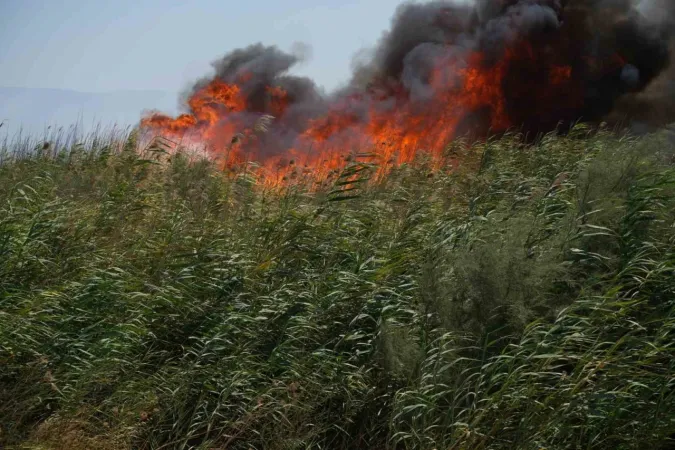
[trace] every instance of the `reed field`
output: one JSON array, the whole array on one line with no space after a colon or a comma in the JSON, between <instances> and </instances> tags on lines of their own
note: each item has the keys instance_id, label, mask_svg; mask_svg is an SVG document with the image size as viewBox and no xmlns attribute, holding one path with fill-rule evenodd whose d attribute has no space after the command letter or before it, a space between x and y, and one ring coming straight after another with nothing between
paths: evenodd
<instances>
[{"instance_id":1,"label":"reed field","mask_svg":"<svg viewBox=\"0 0 675 450\"><path fill-rule=\"evenodd\" d=\"M141 137L136 130L101 130L85 137L55 132L43 139L15 137L0 141L0 447L11 449L430 449L444 450L507 449L675 449L675 137L669 130L638 137L580 125L564 136L551 134L526 142L517 132L473 144L459 139L446 147L442 165L420 153L412 162L382 171L385 162L356 153L326 179L313 180L311 168L291 168L281 184L272 186L260 179L253 163L224 169L211 159Z\"/></svg>"}]
</instances>

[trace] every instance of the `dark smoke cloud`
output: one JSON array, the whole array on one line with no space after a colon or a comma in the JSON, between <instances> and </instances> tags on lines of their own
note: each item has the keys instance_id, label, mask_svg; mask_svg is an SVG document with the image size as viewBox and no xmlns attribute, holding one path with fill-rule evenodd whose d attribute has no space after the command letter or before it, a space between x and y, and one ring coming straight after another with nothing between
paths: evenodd
<instances>
[{"instance_id":1,"label":"dark smoke cloud","mask_svg":"<svg viewBox=\"0 0 675 450\"><path fill-rule=\"evenodd\" d=\"M530 62L514 63L504 81L505 94L513 122L530 131L542 131L555 127L559 121L618 119L658 125L675 120L675 69L671 63L673 35L675 28L675 0L480 0L470 5L443 1L404 4L397 9L391 28L380 41L371 60L357 66L351 86L359 90L374 84L385 85L399 83L409 92L412 100L434 97L435 91L428 83L431 70L444 58L453 60L475 50L487 56L487 63L499 61L505 49L521 41L530 42L542 58L542 66L551 63L570 65L577 80L579 92L563 92L563 96L576 94L580 97L577 105L570 107L563 101L549 106L545 114L537 114L536 103L543 99L526 95L529 76L535 84L543 72ZM616 55L623 59L613 67L607 64ZM549 103L560 99L545 97Z\"/></svg>"},{"instance_id":2,"label":"dark smoke cloud","mask_svg":"<svg viewBox=\"0 0 675 450\"><path fill-rule=\"evenodd\" d=\"M665 124L675 122L675 61L671 61L668 67L641 92L628 95L620 99L608 119L613 122L629 125L636 131L646 131ZM649 28L664 30L669 39L670 56L675 55L675 0L653 0L640 2L636 8Z\"/></svg>"},{"instance_id":3,"label":"dark smoke cloud","mask_svg":"<svg viewBox=\"0 0 675 450\"><path fill-rule=\"evenodd\" d=\"M323 101L321 96L314 82L310 78L289 75L288 71L294 66L304 61L310 50L305 46L300 44L296 46L293 53L287 53L274 46L265 46L261 44L256 44L245 48L235 50L227 54L221 59L211 63L215 71L215 76L199 80L185 96L189 97L210 83L214 78L227 83L239 86L247 100L251 112L265 112L270 108L267 104L268 95L267 88L273 86L283 88L288 94L289 101L294 104L303 103L319 103Z\"/></svg>"},{"instance_id":4,"label":"dark smoke cloud","mask_svg":"<svg viewBox=\"0 0 675 450\"><path fill-rule=\"evenodd\" d=\"M424 3L405 3L397 9L388 32L384 34L374 49L360 54L352 78L345 87L329 95L323 95L311 79L288 75L293 66L301 62L307 49L289 53L259 44L233 51L214 63L215 78L241 86L252 112L269 113L267 86L278 86L288 92L290 106L278 121L277 139L292 140L293 132L301 132L309 120L337 107L355 120L365 120L368 110L394 108L401 97L423 108L438 95L438 87L431 84L432 74L440 65L456 70L443 73L445 90L462 84L456 69L461 68L472 54L482 54L482 64L488 69L504 60L506 52L512 53L501 81L509 123L528 132L548 131L559 125L579 120L594 121L606 120L652 126L675 120L675 65L671 64L675 43L675 0L477 0L471 4L438 0ZM551 85L551 67L569 67L572 80L563 90ZM468 111L474 122L488 126L490 113ZM191 91L196 92L212 79L199 80Z\"/></svg>"},{"instance_id":5,"label":"dark smoke cloud","mask_svg":"<svg viewBox=\"0 0 675 450\"><path fill-rule=\"evenodd\" d=\"M406 4L399 6L392 21L392 26L390 32L386 33L377 47L372 67L377 74L398 78L407 66L424 63L424 59L420 54L424 54L423 48L438 49L443 45L459 46L466 40L465 33L470 29L473 12L473 7L454 5L446 1L436 1L425 4Z\"/></svg>"}]
</instances>

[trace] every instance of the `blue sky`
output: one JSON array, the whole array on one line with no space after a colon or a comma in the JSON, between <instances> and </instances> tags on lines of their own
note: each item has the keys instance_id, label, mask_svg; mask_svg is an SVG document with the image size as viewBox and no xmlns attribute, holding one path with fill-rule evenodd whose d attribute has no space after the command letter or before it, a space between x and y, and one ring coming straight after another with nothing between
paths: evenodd
<instances>
[{"instance_id":1,"label":"blue sky","mask_svg":"<svg viewBox=\"0 0 675 450\"><path fill-rule=\"evenodd\" d=\"M295 42L304 42L312 47L312 58L294 72L310 76L327 89L332 89L349 77L351 57L361 49L373 46L388 26L395 9L403 0L256 0L197 0L189 1L167 0L0 0L0 86L71 89L88 92L106 92L122 90L147 90L180 91L193 80L210 72L210 62L233 49L254 43L275 44L288 51Z\"/></svg>"}]
</instances>

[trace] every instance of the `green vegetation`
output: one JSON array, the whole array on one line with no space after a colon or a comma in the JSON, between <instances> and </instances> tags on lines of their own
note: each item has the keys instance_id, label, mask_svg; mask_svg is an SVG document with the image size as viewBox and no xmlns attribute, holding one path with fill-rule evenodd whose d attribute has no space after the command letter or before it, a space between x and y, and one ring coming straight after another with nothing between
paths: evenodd
<instances>
[{"instance_id":1,"label":"green vegetation","mask_svg":"<svg viewBox=\"0 0 675 450\"><path fill-rule=\"evenodd\" d=\"M457 142L447 148L447 168L435 171L423 156L377 180L346 185L343 180L364 181L379 163L354 161L325 188L309 191L301 174L282 190L265 189L248 171L223 172L207 161L165 152L158 143L137 152L136 134L39 145L26 140L4 146L0 161L0 447L37 449L350 449L667 449L675 442L675 144L665 132L637 139L578 128L566 137L546 136L531 147L513 135L470 146Z\"/></svg>"}]
</instances>

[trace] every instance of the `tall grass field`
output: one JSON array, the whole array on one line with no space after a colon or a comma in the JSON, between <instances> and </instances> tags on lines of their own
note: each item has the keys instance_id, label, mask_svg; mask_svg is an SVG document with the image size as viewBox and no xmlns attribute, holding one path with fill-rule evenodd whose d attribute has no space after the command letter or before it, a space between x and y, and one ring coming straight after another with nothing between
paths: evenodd
<instances>
[{"instance_id":1,"label":"tall grass field","mask_svg":"<svg viewBox=\"0 0 675 450\"><path fill-rule=\"evenodd\" d=\"M564 136L549 134L531 143L515 133L473 144L459 139L446 148L441 166L423 155L382 175L382 162L356 154L320 185L298 167L282 186L270 187L259 179L252 165L224 170L208 158L141 139L136 131L99 132L82 139L59 136L0 140L0 447L10 449L229 449L254 450L329 449L543 450L578 449L675 449L675 139L669 130L638 137L578 126Z\"/></svg>"}]
</instances>

